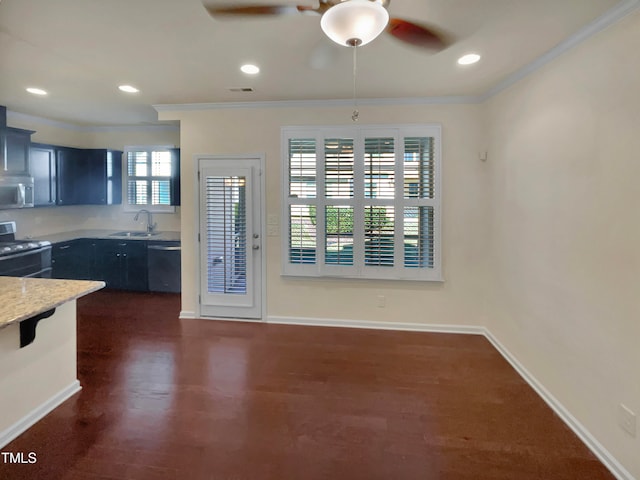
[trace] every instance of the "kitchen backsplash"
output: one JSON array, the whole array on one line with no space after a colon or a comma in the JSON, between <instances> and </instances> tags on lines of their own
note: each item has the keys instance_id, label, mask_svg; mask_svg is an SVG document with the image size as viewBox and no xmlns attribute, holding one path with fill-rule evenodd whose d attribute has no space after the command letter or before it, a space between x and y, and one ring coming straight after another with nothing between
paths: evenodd
<instances>
[{"instance_id":1,"label":"kitchen backsplash","mask_svg":"<svg viewBox=\"0 0 640 480\"><path fill-rule=\"evenodd\" d=\"M122 205L116 206L73 206L49 208L35 208L4 210L0 210L0 221L16 221L18 238L42 236L43 235L83 229L113 229L144 230L146 225L146 219L144 215L137 223L133 219L136 212L124 212ZM180 231L180 207L176 207L176 213L153 213L153 219L157 224L157 231Z\"/></svg>"}]
</instances>

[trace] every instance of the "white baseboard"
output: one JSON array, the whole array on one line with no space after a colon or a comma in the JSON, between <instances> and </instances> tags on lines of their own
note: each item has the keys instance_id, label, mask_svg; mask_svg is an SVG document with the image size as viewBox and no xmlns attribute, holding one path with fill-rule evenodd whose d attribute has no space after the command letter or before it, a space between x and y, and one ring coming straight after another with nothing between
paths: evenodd
<instances>
[{"instance_id":1,"label":"white baseboard","mask_svg":"<svg viewBox=\"0 0 640 480\"><path fill-rule=\"evenodd\" d=\"M485 328L484 335L498 351L510 364L516 371L579 438L591 451L609 470L618 480L635 480L632 474L620 464L617 460L566 408L562 403L555 398L516 358L489 330Z\"/></svg>"},{"instance_id":2,"label":"white baseboard","mask_svg":"<svg viewBox=\"0 0 640 480\"><path fill-rule=\"evenodd\" d=\"M269 316L266 323L308 326L313 326L336 327L387 330L411 331L422 332L445 333L471 334L484 335L485 329L482 327L467 325L449 325L393 322L371 321L347 319L331 319L304 317Z\"/></svg>"},{"instance_id":3,"label":"white baseboard","mask_svg":"<svg viewBox=\"0 0 640 480\"><path fill-rule=\"evenodd\" d=\"M81 390L81 385L77 379L73 383L63 389L15 423L0 433L0 448L2 448L12 441L28 429L69 398L73 395Z\"/></svg>"},{"instance_id":4,"label":"white baseboard","mask_svg":"<svg viewBox=\"0 0 640 480\"><path fill-rule=\"evenodd\" d=\"M193 311L191 311L181 310L179 316L180 319L192 319L199 318L195 315L197 314Z\"/></svg>"}]
</instances>

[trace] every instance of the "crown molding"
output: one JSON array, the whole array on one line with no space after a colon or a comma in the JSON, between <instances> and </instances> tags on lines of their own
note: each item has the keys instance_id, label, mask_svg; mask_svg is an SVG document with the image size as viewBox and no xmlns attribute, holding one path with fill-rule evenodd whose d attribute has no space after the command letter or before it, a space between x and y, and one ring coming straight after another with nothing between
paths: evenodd
<instances>
[{"instance_id":1,"label":"crown molding","mask_svg":"<svg viewBox=\"0 0 640 480\"><path fill-rule=\"evenodd\" d=\"M48 118L31 115L13 111L7 110L7 122L14 121L28 123L33 123L50 126L63 129L81 132L86 131L86 127L66 122L48 119Z\"/></svg>"},{"instance_id":2,"label":"crown molding","mask_svg":"<svg viewBox=\"0 0 640 480\"><path fill-rule=\"evenodd\" d=\"M70 123L22 113L13 111L7 111L7 122L13 121L30 124L36 124L45 125L62 129L85 133L131 132L145 132L168 131L175 131L179 130L179 125L143 125L117 126L87 126Z\"/></svg>"},{"instance_id":3,"label":"crown molding","mask_svg":"<svg viewBox=\"0 0 640 480\"><path fill-rule=\"evenodd\" d=\"M167 111L190 111L224 109L288 108L308 108L354 106L354 99L330 99L326 100L293 100L271 101L237 102L196 103L182 104L160 104L152 105L158 112ZM390 98L365 98L357 100L357 106L387 106L410 105L440 105L463 104L473 104L482 102L482 96L440 96L438 97L412 97Z\"/></svg>"},{"instance_id":4,"label":"crown molding","mask_svg":"<svg viewBox=\"0 0 640 480\"><path fill-rule=\"evenodd\" d=\"M610 26L616 23L640 7L640 0L623 0L615 6L568 38L530 63L508 76L488 90L486 93L480 96L480 101L483 102L500 93L525 78L568 51Z\"/></svg>"},{"instance_id":5,"label":"crown molding","mask_svg":"<svg viewBox=\"0 0 640 480\"><path fill-rule=\"evenodd\" d=\"M100 126L88 127L87 131L95 133L108 132L152 132L175 131L179 131L179 125L132 125L128 126Z\"/></svg>"}]
</instances>

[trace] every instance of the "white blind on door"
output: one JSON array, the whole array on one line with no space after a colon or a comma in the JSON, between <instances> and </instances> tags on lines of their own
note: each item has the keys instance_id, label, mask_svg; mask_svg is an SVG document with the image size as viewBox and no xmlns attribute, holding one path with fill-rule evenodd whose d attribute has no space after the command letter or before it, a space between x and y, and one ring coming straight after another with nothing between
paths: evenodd
<instances>
[{"instance_id":1,"label":"white blind on door","mask_svg":"<svg viewBox=\"0 0 640 480\"><path fill-rule=\"evenodd\" d=\"M247 294L246 274L247 270L246 211L246 177L238 176L207 176L205 181L206 189L207 289L209 293L240 294Z\"/></svg>"}]
</instances>

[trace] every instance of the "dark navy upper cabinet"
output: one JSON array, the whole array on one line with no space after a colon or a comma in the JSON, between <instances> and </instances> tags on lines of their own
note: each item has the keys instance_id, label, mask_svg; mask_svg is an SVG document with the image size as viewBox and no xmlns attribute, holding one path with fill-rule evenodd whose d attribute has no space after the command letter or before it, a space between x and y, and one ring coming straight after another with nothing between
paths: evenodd
<instances>
[{"instance_id":1,"label":"dark navy upper cabinet","mask_svg":"<svg viewBox=\"0 0 640 480\"><path fill-rule=\"evenodd\" d=\"M81 149L66 147L56 147L57 187L57 205L76 205L83 204L87 197L90 188L87 184L88 174L88 170L85 151Z\"/></svg>"},{"instance_id":2,"label":"dark navy upper cabinet","mask_svg":"<svg viewBox=\"0 0 640 480\"><path fill-rule=\"evenodd\" d=\"M92 150L86 150L87 172L87 184L89 188L85 199L84 204L89 204L110 205L122 203L122 152L113 150L103 149L94 149Z\"/></svg>"},{"instance_id":3,"label":"dark navy upper cabinet","mask_svg":"<svg viewBox=\"0 0 640 480\"><path fill-rule=\"evenodd\" d=\"M34 131L8 127L0 129L0 134L3 138L0 142L0 146L4 149L0 157L4 158L0 166L0 173L6 175L29 175L29 156L30 138Z\"/></svg>"},{"instance_id":4,"label":"dark navy upper cabinet","mask_svg":"<svg viewBox=\"0 0 640 480\"><path fill-rule=\"evenodd\" d=\"M56 152L54 146L32 143L30 151L30 170L34 180L34 206L52 206L56 204L57 198L57 181Z\"/></svg>"},{"instance_id":5,"label":"dark navy upper cabinet","mask_svg":"<svg viewBox=\"0 0 640 480\"><path fill-rule=\"evenodd\" d=\"M110 205L122 203L122 151L103 149L84 149L32 143L30 148L31 164L31 174L34 178L34 206L61 205Z\"/></svg>"}]
</instances>

